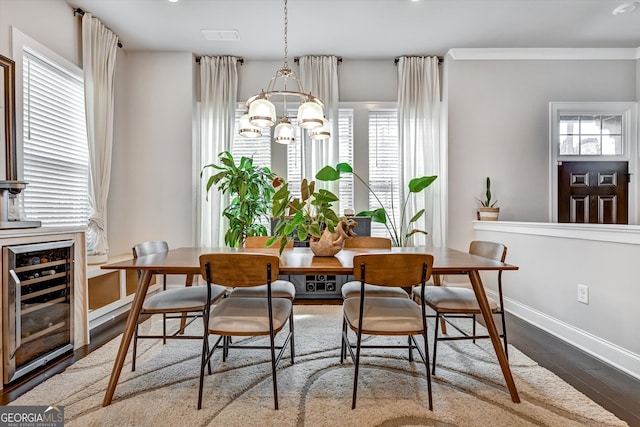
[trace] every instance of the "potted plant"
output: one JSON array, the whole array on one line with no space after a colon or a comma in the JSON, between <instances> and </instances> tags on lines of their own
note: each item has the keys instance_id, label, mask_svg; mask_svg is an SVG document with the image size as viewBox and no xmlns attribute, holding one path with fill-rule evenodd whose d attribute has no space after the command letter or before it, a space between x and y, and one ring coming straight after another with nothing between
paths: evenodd
<instances>
[{"instance_id":1,"label":"potted plant","mask_svg":"<svg viewBox=\"0 0 640 427\"><path fill-rule=\"evenodd\" d=\"M366 186L369 191L379 203L381 207L375 209L360 212L355 216L361 216L370 217L372 221L384 224L389 234L393 246L400 247L405 246L409 246L412 236L417 233L428 234L426 231L415 228L414 223L425 214L424 208L416 212L408 221L407 205L411 195L419 193L431 185L437 178L437 176L426 176L414 178L409 182L407 195L401 207L399 223L395 217L389 215L389 214L376 194L367 183L359 175L354 172L352 167L346 163L339 163L336 167L326 166L319 171L316 175L316 179L323 181L334 181L340 178L341 174L346 173L350 173Z\"/></svg>"},{"instance_id":2,"label":"potted plant","mask_svg":"<svg viewBox=\"0 0 640 427\"><path fill-rule=\"evenodd\" d=\"M478 219L486 221L497 221L499 214L499 207L495 207L497 200L492 200L491 185L490 177L486 177L486 190L484 199L480 199L476 198L481 205L478 212Z\"/></svg>"},{"instance_id":3,"label":"potted plant","mask_svg":"<svg viewBox=\"0 0 640 427\"><path fill-rule=\"evenodd\" d=\"M345 240L354 236L352 229L356 224L353 220L338 217L331 205L340 199L333 193L325 189L315 190L315 181L308 182L307 179L303 179L301 185L301 198L293 198L286 182L277 179L273 182L277 188L272 200L272 208L273 216L277 221L273 231L273 235L267 242L268 247L280 241L280 253L284 250L288 242L293 238L303 241L309 238L311 248L315 255L322 256L332 256L341 250Z\"/></svg>"},{"instance_id":4,"label":"potted plant","mask_svg":"<svg viewBox=\"0 0 640 427\"><path fill-rule=\"evenodd\" d=\"M272 182L275 176L268 167L254 166L252 158L242 157L236 166L231 152L225 151L219 154L220 164L211 164L204 166L200 175L202 179L205 169L211 168L218 172L209 177L206 184L207 194L214 185L224 194L229 192L231 199L230 203L223 211L223 216L229 220L229 227L225 234L225 245L232 247L242 247L247 236L268 236L268 230L262 222L263 218L267 223L270 217L271 198L275 191Z\"/></svg>"}]
</instances>

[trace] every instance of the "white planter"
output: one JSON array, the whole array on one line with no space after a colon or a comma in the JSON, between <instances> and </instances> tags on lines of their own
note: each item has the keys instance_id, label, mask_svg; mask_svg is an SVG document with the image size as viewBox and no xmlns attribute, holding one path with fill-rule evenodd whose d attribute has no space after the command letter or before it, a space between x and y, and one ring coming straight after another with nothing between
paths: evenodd
<instances>
[{"instance_id":1,"label":"white planter","mask_svg":"<svg viewBox=\"0 0 640 427\"><path fill-rule=\"evenodd\" d=\"M486 221L497 221L499 216L499 208L493 207L495 208L487 207L481 207L478 212L478 216L479 220Z\"/></svg>"}]
</instances>

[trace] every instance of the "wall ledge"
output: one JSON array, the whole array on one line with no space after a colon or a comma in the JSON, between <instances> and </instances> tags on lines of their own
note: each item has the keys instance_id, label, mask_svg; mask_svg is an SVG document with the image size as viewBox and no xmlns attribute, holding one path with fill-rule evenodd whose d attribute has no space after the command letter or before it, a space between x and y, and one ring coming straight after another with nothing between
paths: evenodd
<instances>
[{"instance_id":1,"label":"wall ledge","mask_svg":"<svg viewBox=\"0 0 640 427\"><path fill-rule=\"evenodd\" d=\"M558 223L521 222L511 221L473 221L474 230L501 232L515 234L522 234L553 237L628 244L636 245L640 245L640 226L636 225L600 224L580 224Z\"/></svg>"}]
</instances>

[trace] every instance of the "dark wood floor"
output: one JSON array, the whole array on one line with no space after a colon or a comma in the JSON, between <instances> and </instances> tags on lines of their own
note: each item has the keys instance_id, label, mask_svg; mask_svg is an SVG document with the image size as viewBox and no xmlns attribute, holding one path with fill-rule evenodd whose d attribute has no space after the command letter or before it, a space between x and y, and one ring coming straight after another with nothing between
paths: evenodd
<instances>
[{"instance_id":1,"label":"dark wood floor","mask_svg":"<svg viewBox=\"0 0 640 427\"><path fill-rule=\"evenodd\" d=\"M601 362L582 351L529 324L514 316L508 315L508 330L509 342L539 364L553 372L575 388L609 411L613 413L633 427L640 427L640 381L624 373ZM0 404L5 405L45 380L62 371L75 362L122 332L126 318L122 316L92 331L90 345L56 361L51 368L44 373L34 375L4 389L0 394ZM340 303L332 301L308 301L307 303Z\"/></svg>"}]
</instances>

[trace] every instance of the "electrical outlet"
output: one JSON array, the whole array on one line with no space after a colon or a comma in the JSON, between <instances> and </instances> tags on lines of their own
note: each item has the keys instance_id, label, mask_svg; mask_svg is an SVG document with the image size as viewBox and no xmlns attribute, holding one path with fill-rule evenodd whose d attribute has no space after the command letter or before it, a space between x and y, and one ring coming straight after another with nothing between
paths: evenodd
<instances>
[{"instance_id":1,"label":"electrical outlet","mask_svg":"<svg viewBox=\"0 0 640 427\"><path fill-rule=\"evenodd\" d=\"M578 284L577 288L578 298L578 302L585 304L589 304L589 296L588 285Z\"/></svg>"}]
</instances>

